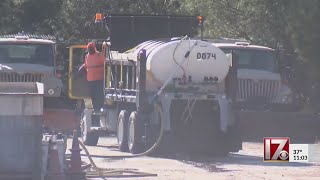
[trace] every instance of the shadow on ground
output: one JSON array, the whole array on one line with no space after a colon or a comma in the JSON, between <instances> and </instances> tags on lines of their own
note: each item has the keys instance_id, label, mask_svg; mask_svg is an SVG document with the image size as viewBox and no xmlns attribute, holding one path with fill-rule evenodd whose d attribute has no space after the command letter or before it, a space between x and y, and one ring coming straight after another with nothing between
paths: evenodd
<instances>
[{"instance_id":1,"label":"shadow on ground","mask_svg":"<svg viewBox=\"0 0 320 180\"><path fill-rule=\"evenodd\" d=\"M242 137L242 139L244 142L248 142L263 143L265 137L289 137L290 139L290 143L293 144L311 144L318 143L320 137L315 136L313 137L302 137L296 136L278 135L266 136L268 135L264 136L257 136L253 137L247 136Z\"/></svg>"},{"instance_id":2,"label":"shadow on ground","mask_svg":"<svg viewBox=\"0 0 320 180\"><path fill-rule=\"evenodd\" d=\"M239 122L241 134L243 138L246 142L263 142L263 137L290 137L291 143L298 144L296 143L310 144L314 143L320 135L320 117L309 113L295 112L282 112L277 113L269 112L239 112Z\"/></svg>"},{"instance_id":3,"label":"shadow on ground","mask_svg":"<svg viewBox=\"0 0 320 180\"><path fill-rule=\"evenodd\" d=\"M96 147L107 148L109 149L107 150L115 150L119 151L118 148L118 146L116 145L96 145Z\"/></svg>"},{"instance_id":4,"label":"shadow on ground","mask_svg":"<svg viewBox=\"0 0 320 180\"><path fill-rule=\"evenodd\" d=\"M315 166L314 164L308 163L301 163L285 162L281 163L277 162L264 162L262 157L258 156L247 155L239 154L230 154L224 157L214 157L210 156L196 155L185 154L181 153L183 154L167 155L163 155L165 154L154 156L154 157L158 158L173 159L191 165L195 167L204 169L208 171L209 172L221 172L236 171L234 170L227 170L223 168L223 165L234 165L257 166L279 166L283 167L287 166L294 167L304 167Z\"/></svg>"}]
</instances>

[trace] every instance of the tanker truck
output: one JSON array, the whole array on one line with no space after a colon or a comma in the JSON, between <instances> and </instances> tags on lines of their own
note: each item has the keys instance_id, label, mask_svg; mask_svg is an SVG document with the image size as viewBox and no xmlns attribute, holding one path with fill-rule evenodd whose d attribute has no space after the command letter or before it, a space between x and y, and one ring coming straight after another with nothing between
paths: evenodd
<instances>
[{"instance_id":1,"label":"tanker truck","mask_svg":"<svg viewBox=\"0 0 320 180\"><path fill-rule=\"evenodd\" d=\"M111 41L102 42L102 54L106 57L105 72L105 104L101 113L93 113L92 105L86 84L85 76L76 79L70 78L70 98L81 98L84 102L84 107L81 117L81 134L84 144L93 146L97 144L100 132L107 132L111 134L116 134L119 150L136 154L150 152L155 150L182 149L183 151L222 154L239 151L242 147L236 114L233 110L233 103L235 99L236 76L236 64L233 60L232 56L228 57L222 50L207 42L189 37L187 31L191 32L190 22L197 22L198 17L138 16L123 16L119 18L122 22L126 20L135 22L126 24L131 25L139 22L135 29L136 37L150 38L150 40L134 39L137 45L123 50L127 44L122 45L117 42L117 48L113 49L112 39L118 38L115 34L119 33L117 16L106 16L101 22L111 30ZM75 45L70 47L70 77L76 69L84 61L76 56L77 52L85 49L86 45ZM148 25L148 21L162 26L173 20L185 23L186 27L175 27L175 23L171 23L171 29L176 29L176 32L168 32L168 26L160 27L166 31L159 35L159 31L148 30L140 25ZM184 34L188 35L177 38L169 38L173 34ZM120 26L124 31L129 30ZM160 38L153 38L153 36L160 36ZM123 40L127 42L134 42L129 40ZM107 20L113 18L111 22Z\"/></svg>"}]
</instances>

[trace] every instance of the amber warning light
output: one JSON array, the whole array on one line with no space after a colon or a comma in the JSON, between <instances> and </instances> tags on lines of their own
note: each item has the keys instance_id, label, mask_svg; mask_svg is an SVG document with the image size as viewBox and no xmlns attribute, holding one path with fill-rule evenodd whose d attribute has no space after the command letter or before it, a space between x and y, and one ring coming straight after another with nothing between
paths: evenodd
<instances>
[{"instance_id":1,"label":"amber warning light","mask_svg":"<svg viewBox=\"0 0 320 180\"><path fill-rule=\"evenodd\" d=\"M202 23L203 19L203 17L201 16L197 16L198 22L201 23Z\"/></svg>"},{"instance_id":2,"label":"amber warning light","mask_svg":"<svg viewBox=\"0 0 320 180\"><path fill-rule=\"evenodd\" d=\"M102 20L102 14L100 13L96 13L95 23L96 22L101 22Z\"/></svg>"}]
</instances>

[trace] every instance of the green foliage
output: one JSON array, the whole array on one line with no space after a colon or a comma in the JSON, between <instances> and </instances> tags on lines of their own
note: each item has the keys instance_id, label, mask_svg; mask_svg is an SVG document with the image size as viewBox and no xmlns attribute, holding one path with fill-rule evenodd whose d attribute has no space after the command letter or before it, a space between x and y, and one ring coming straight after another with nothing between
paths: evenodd
<instances>
[{"instance_id":1,"label":"green foliage","mask_svg":"<svg viewBox=\"0 0 320 180\"><path fill-rule=\"evenodd\" d=\"M320 66L320 61L318 51L318 43L320 40L320 25L316 20L320 18L320 14L319 10L320 6L320 1L315 0L311 0L303 1L296 0L295 2L290 4L291 11L288 11L287 19L290 23L286 28L287 33L290 37L290 40L295 48L295 50L299 56L300 59L305 62L308 62L309 66L309 78L315 80L319 82L320 80L320 74L319 70Z\"/></svg>"},{"instance_id":2,"label":"green foliage","mask_svg":"<svg viewBox=\"0 0 320 180\"><path fill-rule=\"evenodd\" d=\"M18 19L13 15L18 12L18 9L15 8L16 2L9 0L3 0L1 1L0 2L0 33L3 34L9 33L13 31L17 28L19 28L18 25Z\"/></svg>"},{"instance_id":3,"label":"green foliage","mask_svg":"<svg viewBox=\"0 0 320 180\"><path fill-rule=\"evenodd\" d=\"M205 16L205 36L215 38L221 37L238 38L245 38L253 43L275 47L277 43L282 44L289 52L298 54L298 58L309 65L310 69L309 77L316 80L320 78L318 71L320 67L320 62L317 52L317 47L320 37L319 33L320 25L317 21L320 16L320 1L315 0L220 0L107 0L0 0L0 34L15 33L23 30L29 32L49 33L66 39L73 43L81 43L85 42L87 38L94 38L100 36L103 32L94 23L95 12L123 14L162 14L201 15Z\"/></svg>"},{"instance_id":4,"label":"green foliage","mask_svg":"<svg viewBox=\"0 0 320 180\"><path fill-rule=\"evenodd\" d=\"M283 29L286 23L285 20L284 12L287 2L286 0L278 1L280 0L270 0L266 1L262 0L204 0L200 3L196 1L186 0L183 5L186 12L191 10L191 13L198 13L204 15L206 18L206 36L217 38L221 37L236 38L244 38L251 42L263 45L275 46L279 42L283 44L287 39L286 35Z\"/></svg>"}]
</instances>

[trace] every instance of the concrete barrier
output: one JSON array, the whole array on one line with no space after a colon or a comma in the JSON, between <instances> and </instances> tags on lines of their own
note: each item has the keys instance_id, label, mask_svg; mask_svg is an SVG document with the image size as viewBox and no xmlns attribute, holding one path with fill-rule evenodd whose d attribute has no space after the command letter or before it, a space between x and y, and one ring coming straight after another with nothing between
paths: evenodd
<instances>
[{"instance_id":1,"label":"concrete barrier","mask_svg":"<svg viewBox=\"0 0 320 180\"><path fill-rule=\"evenodd\" d=\"M1 144L0 149L0 179L22 179L27 180L36 179L40 179L41 173L41 147L42 125L43 103L43 84L37 83L10 83L0 82L0 140Z\"/></svg>"}]
</instances>

